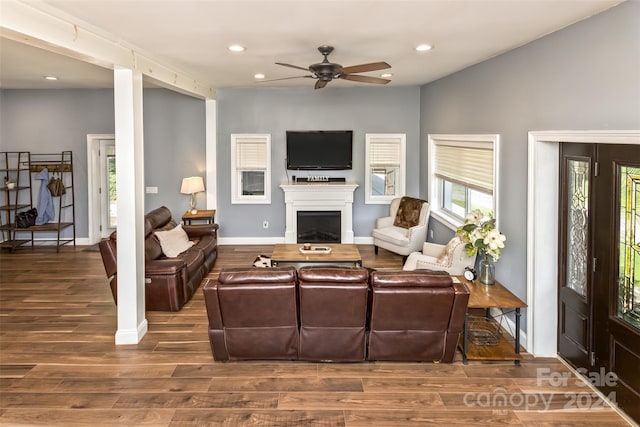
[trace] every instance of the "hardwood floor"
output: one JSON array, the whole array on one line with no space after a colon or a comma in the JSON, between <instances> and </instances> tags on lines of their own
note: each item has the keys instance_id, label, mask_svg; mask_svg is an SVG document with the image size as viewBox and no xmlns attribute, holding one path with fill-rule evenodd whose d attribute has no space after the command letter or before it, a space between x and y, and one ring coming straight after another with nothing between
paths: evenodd
<instances>
[{"instance_id":1,"label":"hardwood floor","mask_svg":"<svg viewBox=\"0 0 640 427\"><path fill-rule=\"evenodd\" d=\"M557 359L535 359L526 354L520 367L508 362L462 364L459 356L453 364L393 363L214 362L209 348L205 310L200 289L180 313L148 312L149 331L139 345L115 347L116 311L98 253L63 247L58 255L48 247L0 253L0 425L138 425L171 426L204 425L322 426L501 425L532 426L623 426L628 424L579 381ZM211 277L223 267L250 265L258 254L270 255L273 246L222 246ZM375 257L372 246L359 246L365 267L392 268L401 266L401 258L383 250ZM540 377L553 375L555 383Z\"/></svg>"}]
</instances>

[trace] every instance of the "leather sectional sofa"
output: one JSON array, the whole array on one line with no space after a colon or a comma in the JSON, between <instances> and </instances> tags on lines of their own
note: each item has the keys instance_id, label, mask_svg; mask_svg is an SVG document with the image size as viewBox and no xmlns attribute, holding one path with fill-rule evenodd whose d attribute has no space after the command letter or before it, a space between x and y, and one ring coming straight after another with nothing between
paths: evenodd
<instances>
[{"instance_id":1,"label":"leather sectional sofa","mask_svg":"<svg viewBox=\"0 0 640 427\"><path fill-rule=\"evenodd\" d=\"M448 273L425 270L407 271L370 271L364 268L309 266L297 270L293 267L269 268L245 268L223 269L217 280L208 280L203 288L209 324L209 338L214 359L219 361L255 359L268 359L353 362L371 360L420 361L453 362L459 335L463 328L469 295L469 291L464 284L454 282Z\"/></svg>"},{"instance_id":2,"label":"leather sectional sofa","mask_svg":"<svg viewBox=\"0 0 640 427\"><path fill-rule=\"evenodd\" d=\"M159 241L154 232L170 230L177 225L169 209L163 206L152 211L145 215L145 302L147 310L168 311L179 311L191 298L203 279L213 266L217 256L217 224L182 226L185 232L194 245L176 257L170 259L164 255ZM108 239L101 241L99 245L106 273L110 280L110 286L114 300L117 304L117 232L113 232Z\"/></svg>"}]
</instances>

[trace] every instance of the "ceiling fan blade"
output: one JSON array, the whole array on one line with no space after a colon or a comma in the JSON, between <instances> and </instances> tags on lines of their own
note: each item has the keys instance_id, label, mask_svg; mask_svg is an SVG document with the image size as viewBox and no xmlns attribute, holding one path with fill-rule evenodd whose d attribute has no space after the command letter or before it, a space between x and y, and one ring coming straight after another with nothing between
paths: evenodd
<instances>
[{"instance_id":1,"label":"ceiling fan blade","mask_svg":"<svg viewBox=\"0 0 640 427\"><path fill-rule=\"evenodd\" d=\"M301 67L294 65L283 63L276 62L276 63L274 64L283 66L297 69L306 71L310 71L309 70L308 68Z\"/></svg>"},{"instance_id":2,"label":"ceiling fan blade","mask_svg":"<svg viewBox=\"0 0 640 427\"><path fill-rule=\"evenodd\" d=\"M385 62L374 62L376 63L371 63L352 66L342 68L342 74L360 73L364 72L381 70L391 68L389 64Z\"/></svg>"},{"instance_id":3,"label":"ceiling fan blade","mask_svg":"<svg viewBox=\"0 0 640 427\"><path fill-rule=\"evenodd\" d=\"M315 89L320 89L325 87L328 83L328 81L318 80L315 85L314 88Z\"/></svg>"},{"instance_id":4,"label":"ceiling fan blade","mask_svg":"<svg viewBox=\"0 0 640 427\"><path fill-rule=\"evenodd\" d=\"M380 84L387 84L392 80L374 77L364 76L348 74L343 74L338 78L347 80L367 83Z\"/></svg>"},{"instance_id":5,"label":"ceiling fan blade","mask_svg":"<svg viewBox=\"0 0 640 427\"><path fill-rule=\"evenodd\" d=\"M282 78L263 80L259 80L254 83L260 83L277 81L284 80L294 79L301 78L313 78L313 76L311 75L307 75L303 76L299 76Z\"/></svg>"}]
</instances>

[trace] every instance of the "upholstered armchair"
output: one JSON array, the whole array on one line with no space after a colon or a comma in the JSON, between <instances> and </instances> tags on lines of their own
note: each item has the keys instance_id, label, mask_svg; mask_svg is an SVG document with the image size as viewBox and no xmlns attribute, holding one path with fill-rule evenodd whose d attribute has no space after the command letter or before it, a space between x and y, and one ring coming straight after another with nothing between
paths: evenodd
<instances>
[{"instance_id":1,"label":"upholstered armchair","mask_svg":"<svg viewBox=\"0 0 640 427\"><path fill-rule=\"evenodd\" d=\"M440 271L445 271L452 275L462 275L466 267L473 267L475 264L475 256L470 257L466 254L465 243L456 236L445 245L426 242L423 245L422 252L414 252L409 255L403 267L403 270L411 270L424 269Z\"/></svg>"},{"instance_id":2,"label":"upholstered armchair","mask_svg":"<svg viewBox=\"0 0 640 427\"><path fill-rule=\"evenodd\" d=\"M430 211L429 203L423 200L409 197L394 198L390 205L390 212L389 216L376 219L375 227L372 233L374 242L374 250L377 255L379 247L404 256L405 258L410 254L421 249L426 239L428 222Z\"/></svg>"}]
</instances>

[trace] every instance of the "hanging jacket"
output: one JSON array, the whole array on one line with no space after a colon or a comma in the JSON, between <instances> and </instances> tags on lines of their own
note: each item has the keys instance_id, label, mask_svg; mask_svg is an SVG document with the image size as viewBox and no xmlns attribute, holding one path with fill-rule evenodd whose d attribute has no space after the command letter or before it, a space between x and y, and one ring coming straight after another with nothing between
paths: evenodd
<instances>
[{"instance_id":1,"label":"hanging jacket","mask_svg":"<svg viewBox=\"0 0 640 427\"><path fill-rule=\"evenodd\" d=\"M35 175L35 179L40 180L41 182L39 191L37 208L38 214L35 224L37 225L41 225L54 220L55 214L52 195L47 187L49 180L49 173L47 168L43 168L40 172Z\"/></svg>"}]
</instances>

